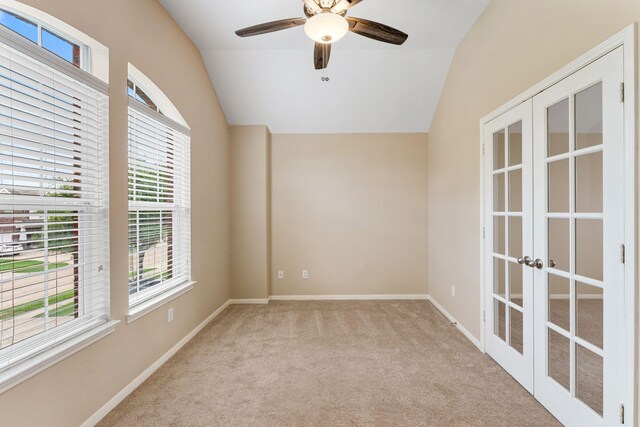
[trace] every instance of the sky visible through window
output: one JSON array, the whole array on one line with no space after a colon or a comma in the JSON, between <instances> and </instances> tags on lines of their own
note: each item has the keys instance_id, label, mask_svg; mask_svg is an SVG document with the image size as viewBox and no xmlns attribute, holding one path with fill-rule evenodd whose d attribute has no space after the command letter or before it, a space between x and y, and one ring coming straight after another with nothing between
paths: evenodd
<instances>
[{"instance_id":1,"label":"sky visible through window","mask_svg":"<svg viewBox=\"0 0 640 427\"><path fill-rule=\"evenodd\" d=\"M10 29L26 38L34 43L38 43L38 28L36 24L11 13L6 11L0 10L0 24Z\"/></svg>"},{"instance_id":2,"label":"sky visible through window","mask_svg":"<svg viewBox=\"0 0 640 427\"><path fill-rule=\"evenodd\" d=\"M42 28L41 37L41 46L47 50L76 66L80 67L80 47L77 45L53 33L45 28ZM38 44L38 25L26 19L9 12L0 9L0 24L22 36L34 43Z\"/></svg>"},{"instance_id":3,"label":"sky visible through window","mask_svg":"<svg viewBox=\"0 0 640 427\"><path fill-rule=\"evenodd\" d=\"M79 46L68 41L56 35L45 29L42 29L42 47L75 65L79 65Z\"/></svg>"}]
</instances>

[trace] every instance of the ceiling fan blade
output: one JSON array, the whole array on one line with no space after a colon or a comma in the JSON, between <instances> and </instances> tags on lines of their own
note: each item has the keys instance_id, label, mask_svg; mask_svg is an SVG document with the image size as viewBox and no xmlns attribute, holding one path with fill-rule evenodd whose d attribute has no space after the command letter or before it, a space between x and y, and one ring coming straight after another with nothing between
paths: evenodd
<instances>
[{"instance_id":1,"label":"ceiling fan blade","mask_svg":"<svg viewBox=\"0 0 640 427\"><path fill-rule=\"evenodd\" d=\"M331 51L331 44L315 43L314 54L314 61L315 69L319 70L327 68L329 62Z\"/></svg>"},{"instance_id":2,"label":"ceiling fan blade","mask_svg":"<svg viewBox=\"0 0 640 427\"><path fill-rule=\"evenodd\" d=\"M322 8L313 0L302 0L310 10L317 14L318 13L322 12Z\"/></svg>"},{"instance_id":3,"label":"ceiling fan blade","mask_svg":"<svg viewBox=\"0 0 640 427\"><path fill-rule=\"evenodd\" d=\"M398 45L402 45L407 40L408 35L403 32L389 26L375 22L360 18L347 18L349 23L350 31L360 35L366 37L382 42Z\"/></svg>"},{"instance_id":4,"label":"ceiling fan blade","mask_svg":"<svg viewBox=\"0 0 640 427\"><path fill-rule=\"evenodd\" d=\"M249 27L236 31L236 34L241 37L246 37L259 35L278 31L296 27L304 25L306 23L306 19L302 18L291 18L282 20L265 23Z\"/></svg>"},{"instance_id":5,"label":"ceiling fan blade","mask_svg":"<svg viewBox=\"0 0 640 427\"><path fill-rule=\"evenodd\" d=\"M356 5L362 1L363 0L339 0L336 4L331 10L331 12L336 13L340 13Z\"/></svg>"}]
</instances>

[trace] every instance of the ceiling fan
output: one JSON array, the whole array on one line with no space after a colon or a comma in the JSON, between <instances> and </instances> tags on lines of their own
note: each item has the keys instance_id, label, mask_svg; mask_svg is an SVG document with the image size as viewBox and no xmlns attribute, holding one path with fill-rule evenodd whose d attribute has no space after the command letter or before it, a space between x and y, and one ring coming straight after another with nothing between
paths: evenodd
<instances>
[{"instance_id":1,"label":"ceiling fan","mask_svg":"<svg viewBox=\"0 0 640 427\"><path fill-rule=\"evenodd\" d=\"M302 0L304 4L304 13L307 18L294 18L275 21L253 26L236 31L237 35L241 37L254 36L279 31L304 25L305 33L315 42L314 55L314 65L317 70L324 69L328 66L331 52L331 44L343 38L349 31L378 41L401 46L407 39L408 35L401 31L383 24L360 18L346 17L348 10L363 0Z\"/></svg>"}]
</instances>

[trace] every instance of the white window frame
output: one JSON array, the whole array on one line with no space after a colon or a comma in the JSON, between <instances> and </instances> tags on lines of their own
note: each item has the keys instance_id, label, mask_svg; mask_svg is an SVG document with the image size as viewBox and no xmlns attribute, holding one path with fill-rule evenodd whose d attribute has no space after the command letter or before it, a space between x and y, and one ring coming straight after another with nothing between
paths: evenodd
<instances>
[{"instance_id":1,"label":"white window frame","mask_svg":"<svg viewBox=\"0 0 640 427\"><path fill-rule=\"evenodd\" d=\"M162 282L149 288L129 296L129 312L127 318L128 323L132 322L171 300L193 289L196 282L192 280L190 259L191 251L190 226L190 158L190 130L176 108L164 93L143 74L129 63L129 74L128 79L147 94L162 113L157 112L133 97L129 96L129 108L131 117L131 110L175 131L187 136L186 152L181 154L187 158L186 166L188 171L176 171L174 175L175 190L173 203L155 202L144 202L128 201L129 211L144 209L169 211L174 212L173 221L183 221L173 224L173 257L187 257L186 273L182 276ZM179 210L188 214L180 216L174 214Z\"/></svg>"},{"instance_id":2,"label":"white window frame","mask_svg":"<svg viewBox=\"0 0 640 427\"><path fill-rule=\"evenodd\" d=\"M38 37L38 48L50 53L47 49L41 47L41 34L40 29L43 27L54 34L76 44L81 47L81 69L108 84L109 82L109 50L106 46L64 22L35 8L16 0L0 0L0 8L12 13L20 16L34 23L39 26ZM66 63L70 63L53 54L59 59ZM30 44L37 45L29 40L28 40ZM15 34L12 30L8 30Z\"/></svg>"},{"instance_id":3,"label":"white window frame","mask_svg":"<svg viewBox=\"0 0 640 427\"><path fill-rule=\"evenodd\" d=\"M104 156L103 168L100 177L103 194L101 201L100 215L104 218L103 232L105 236L101 246L104 256L101 260L101 268L104 275L103 281L105 293L102 314L90 319L75 319L55 329L55 339L34 346L31 338L42 337L40 334L7 348L17 355L16 360L0 370L0 395L6 391L45 369L79 351L113 332L119 323L110 319L109 274L108 181L108 156ZM108 153L108 83L100 76L108 74L108 60L100 63L107 68L100 67L101 73L91 74L61 58L6 27L0 25L0 42L25 55L45 65L102 93L107 97L106 118L103 129L100 148L104 153ZM5 0L0 0L0 7L35 22L32 17L18 10L10 10L6 3L18 3ZM84 251L79 256L87 259L95 255L91 247L88 252ZM45 28L56 35L60 34L55 27L45 22ZM81 232L78 240L83 239ZM96 42L95 46L103 46ZM80 305L83 298L79 297ZM78 280L83 281L81 276Z\"/></svg>"},{"instance_id":4,"label":"white window frame","mask_svg":"<svg viewBox=\"0 0 640 427\"><path fill-rule=\"evenodd\" d=\"M41 48L47 50L42 44L42 31L43 29L69 42L77 45L80 49L80 68L90 73L91 73L91 65L90 56L91 48L83 42L64 32L52 27L48 24L37 18L24 13L11 7L0 3L0 9L4 10L25 19L29 21L37 26L37 42L32 42ZM33 41L26 39L31 42Z\"/></svg>"}]
</instances>

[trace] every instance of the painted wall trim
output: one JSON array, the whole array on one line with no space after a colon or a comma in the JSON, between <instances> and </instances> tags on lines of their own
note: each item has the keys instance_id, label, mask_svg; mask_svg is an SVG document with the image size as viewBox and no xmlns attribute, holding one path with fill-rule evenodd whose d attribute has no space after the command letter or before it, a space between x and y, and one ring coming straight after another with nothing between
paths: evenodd
<instances>
[{"instance_id":1,"label":"painted wall trim","mask_svg":"<svg viewBox=\"0 0 640 427\"><path fill-rule=\"evenodd\" d=\"M432 303L443 315L461 331L464 336L482 352L484 353L484 351L482 343L453 317L449 312L434 299L429 295L427 297L428 301Z\"/></svg>"},{"instance_id":2,"label":"painted wall trim","mask_svg":"<svg viewBox=\"0 0 640 427\"><path fill-rule=\"evenodd\" d=\"M231 305L257 305L268 304L269 302L269 298L265 298L261 299L230 299L228 303Z\"/></svg>"},{"instance_id":3,"label":"painted wall trim","mask_svg":"<svg viewBox=\"0 0 640 427\"><path fill-rule=\"evenodd\" d=\"M186 336L175 345L148 368L137 377L123 389L119 392L80 426L84 427L90 427L94 426L148 378L203 329L230 305L230 299L215 311Z\"/></svg>"}]
</instances>

